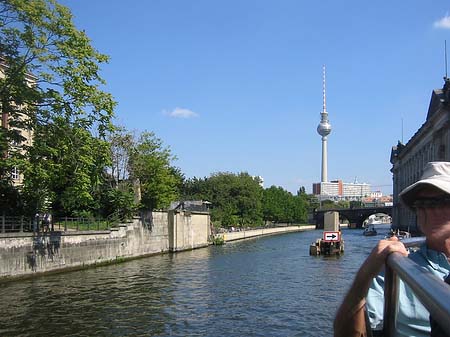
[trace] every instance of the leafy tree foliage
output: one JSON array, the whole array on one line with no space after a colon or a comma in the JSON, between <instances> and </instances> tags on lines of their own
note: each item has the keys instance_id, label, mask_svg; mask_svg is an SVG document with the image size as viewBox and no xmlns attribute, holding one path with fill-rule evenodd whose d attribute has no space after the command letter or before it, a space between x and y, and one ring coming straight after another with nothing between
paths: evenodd
<instances>
[{"instance_id":1,"label":"leafy tree foliage","mask_svg":"<svg viewBox=\"0 0 450 337\"><path fill-rule=\"evenodd\" d=\"M323 200L321 204L321 209L332 209L336 208L336 205L334 201L332 200Z\"/></svg>"},{"instance_id":2,"label":"leafy tree foliage","mask_svg":"<svg viewBox=\"0 0 450 337\"><path fill-rule=\"evenodd\" d=\"M346 200L340 200L336 202L336 206L339 208L350 208L350 201Z\"/></svg>"},{"instance_id":3,"label":"leafy tree foliage","mask_svg":"<svg viewBox=\"0 0 450 337\"><path fill-rule=\"evenodd\" d=\"M16 189L10 184L6 181L0 180L0 215L4 214L13 214L18 212L22 212L23 207L22 200L18 190Z\"/></svg>"},{"instance_id":4,"label":"leafy tree foliage","mask_svg":"<svg viewBox=\"0 0 450 337\"><path fill-rule=\"evenodd\" d=\"M93 192L99 185L104 166L108 161L108 148L102 139L111 128L111 120L115 103L110 95L98 88L105 83L99 74L100 65L108 60L107 56L98 52L93 48L84 32L77 30L73 23L70 11L53 0L0 0L0 69L4 76L0 77L0 110L3 124L0 133L0 150L4 157L0 165L0 179L4 182L10 179L9 173L14 166L25 172L24 192L29 212L44 207L49 204L62 213L73 213L81 209L96 207ZM32 133L33 145L25 143L25 132Z\"/></svg>"},{"instance_id":5,"label":"leafy tree foliage","mask_svg":"<svg viewBox=\"0 0 450 337\"><path fill-rule=\"evenodd\" d=\"M173 201L179 198L181 188L184 177L180 169L171 165L172 161L177 158L171 154L170 148L164 146L162 141L151 132L144 132L136 136L122 127L116 127L109 139L111 162L107 170L110 181L110 192L106 187L106 194L111 195L110 202L106 204L106 209L113 209L120 210L120 213L127 214L134 208L139 207L149 209L159 209L167 207ZM135 204L138 192L135 188L139 189L141 197L140 205Z\"/></svg>"},{"instance_id":6,"label":"leafy tree foliage","mask_svg":"<svg viewBox=\"0 0 450 337\"><path fill-rule=\"evenodd\" d=\"M78 127L68 128L64 120L60 122L60 118L55 118L54 123L36 128L35 133L34 145L29 152L30 164L25 174L24 189L24 194L30 209L41 209L49 206L58 214L72 215L84 211L96 212L100 206L95 196L102 184L104 177L104 167L109 162L108 151L108 144L104 141L91 135L89 131Z\"/></svg>"},{"instance_id":7,"label":"leafy tree foliage","mask_svg":"<svg viewBox=\"0 0 450 337\"><path fill-rule=\"evenodd\" d=\"M282 222L287 223L304 223L307 219L307 205L308 207L307 197L304 190L296 196L294 196L289 192L280 187L272 186L264 191L263 203L264 220L278 223Z\"/></svg>"},{"instance_id":8,"label":"leafy tree foliage","mask_svg":"<svg viewBox=\"0 0 450 337\"><path fill-rule=\"evenodd\" d=\"M268 221L277 222L289 222L292 217L289 210L286 212L287 209L289 209L289 200L292 196L289 192L285 191L282 187L271 186L269 189L265 189L263 197L263 207L264 219Z\"/></svg>"},{"instance_id":9,"label":"leafy tree foliage","mask_svg":"<svg viewBox=\"0 0 450 337\"><path fill-rule=\"evenodd\" d=\"M129 178L129 159L135 145L134 137L132 133L128 132L124 127L116 127L114 131L110 135L108 140L110 145L111 166L110 164L111 187L115 187L118 188L121 183L127 181Z\"/></svg>"},{"instance_id":10,"label":"leafy tree foliage","mask_svg":"<svg viewBox=\"0 0 450 337\"><path fill-rule=\"evenodd\" d=\"M184 180L182 184L181 195L184 200L206 200L211 201L212 199L208 190L209 186L207 182L207 178L201 179L203 178L192 177L194 178Z\"/></svg>"},{"instance_id":11,"label":"leafy tree foliage","mask_svg":"<svg viewBox=\"0 0 450 337\"><path fill-rule=\"evenodd\" d=\"M304 189L300 189L298 195L294 196L289 192L280 187L273 186L264 190L260 185L259 179L253 177L246 173L233 174L233 173L215 173L208 178L201 179L197 178L188 179L184 182L183 189L183 197L186 199L198 199L212 201L212 217L213 221L218 222L223 226L248 225L260 225L264 221L292 223L303 223L307 221L307 215L309 207L309 198Z\"/></svg>"},{"instance_id":12,"label":"leafy tree foliage","mask_svg":"<svg viewBox=\"0 0 450 337\"><path fill-rule=\"evenodd\" d=\"M52 0L1 0L0 5L0 47L5 77L0 80L0 91L2 95L2 113L12 114L10 121L19 122L18 115L25 115L30 118L23 120L31 128L37 120L44 124L52 121L54 117L63 117L66 121L83 128L96 127L101 134L108 130L115 103L109 94L99 89L99 85L104 84L104 80L99 76L99 65L107 61L109 57L96 51L83 31L77 30L72 21L70 10Z\"/></svg>"},{"instance_id":13,"label":"leafy tree foliage","mask_svg":"<svg viewBox=\"0 0 450 337\"><path fill-rule=\"evenodd\" d=\"M104 217L112 217L122 220L128 219L132 217L135 210L136 206L134 202L134 195L133 190L131 185L127 183L124 183L116 188L111 188L110 186L104 185L104 187L99 194L99 199L101 206L98 213Z\"/></svg>"},{"instance_id":14,"label":"leafy tree foliage","mask_svg":"<svg viewBox=\"0 0 450 337\"><path fill-rule=\"evenodd\" d=\"M109 217L113 216L120 219L126 219L132 216L136 208L136 197L134 191L134 185L129 176L129 161L130 155L134 147L134 136L123 127L116 127L108 136L109 152L111 160L105 172L107 178L104 182L98 197L101 206L99 212L102 216Z\"/></svg>"},{"instance_id":15,"label":"leafy tree foliage","mask_svg":"<svg viewBox=\"0 0 450 337\"><path fill-rule=\"evenodd\" d=\"M139 137L136 143L134 144L130 154L129 163L129 173L132 180L140 182L142 198L141 202L142 206L148 209L160 209L169 206L170 202L175 201L179 196L179 186L181 185L182 175L179 170L171 166L171 162L177 158L171 154L169 147L164 147L162 141L151 132L143 132Z\"/></svg>"},{"instance_id":16,"label":"leafy tree foliage","mask_svg":"<svg viewBox=\"0 0 450 337\"><path fill-rule=\"evenodd\" d=\"M363 207L363 205L362 201L354 200L356 201L350 201L350 208L359 208Z\"/></svg>"},{"instance_id":17,"label":"leafy tree foliage","mask_svg":"<svg viewBox=\"0 0 450 337\"><path fill-rule=\"evenodd\" d=\"M209 178L194 178L186 180L183 185L183 196L185 199L198 200L207 200L212 203L211 216L213 221L223 226L254 226L262 224L262 195L263 191L258 178L255 178L244 172L237 174L226 172L213 173Z\"/></svg>"}]
</instances>

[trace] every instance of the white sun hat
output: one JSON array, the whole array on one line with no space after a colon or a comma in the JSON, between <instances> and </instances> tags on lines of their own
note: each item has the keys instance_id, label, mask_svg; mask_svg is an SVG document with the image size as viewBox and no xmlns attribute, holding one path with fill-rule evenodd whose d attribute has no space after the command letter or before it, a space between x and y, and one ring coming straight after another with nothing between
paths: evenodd
<instances>
[{"instance_id":1,"label":"white sun hat","mask_svg":"<svg viewBox=\"0 0 450 337\"><path fill-rule=\"evenodd\" d=\"M405 188L399 195L400 199L406 206L411 207L416 199L417 193L421 191L424 187L429 186L435 187L445 193L450 195L450 162L429 162L424 169L422 176L420 180Z\"/></svg>"}]
</instances>

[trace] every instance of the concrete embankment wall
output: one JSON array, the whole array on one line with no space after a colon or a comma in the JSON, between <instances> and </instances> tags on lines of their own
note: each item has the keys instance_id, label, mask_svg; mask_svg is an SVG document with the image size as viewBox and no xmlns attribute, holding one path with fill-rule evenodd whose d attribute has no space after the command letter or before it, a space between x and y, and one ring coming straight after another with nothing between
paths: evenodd
<instances>
[{"instance_id":1,"label":"concrete embankment wall","mask_svg":"<svg viewBox=\"0 0 450 337\"><path fill-rule=\"evenodd\" d=\"M22 276L65 269L73 269L82 267L172 251L182 251L207 246L210 238L209 214L178 211L173 212L152 212L147 214L146 220L136 219L131 222L106 231L76 231L40 233L22 233L0 234L0 279Z\"/></svg>"},{"instance_id":2,"label":"concrete embankment wall","mask_svg":"<svg viewBox=\"0 0 450 337\"><path fill-rule=\"evenodd\" d=\"M284 233L310 230L314 230L316 228L315 225L306 225L302 226L292 226L272 228L256 229L236 232L232 232L217 234L219 236L223 237L224 241L226 242L245 239L252 238L260 236L280 234Z\"/></svg>"}]
</instances>

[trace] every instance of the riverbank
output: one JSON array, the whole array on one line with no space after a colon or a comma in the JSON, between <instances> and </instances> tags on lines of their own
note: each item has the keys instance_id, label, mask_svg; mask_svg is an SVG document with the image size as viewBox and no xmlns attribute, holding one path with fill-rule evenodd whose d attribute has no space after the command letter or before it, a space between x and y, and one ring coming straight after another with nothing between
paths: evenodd
<instances>
[{"instance_id":1,"label":"riverbank","mask_svg":"<svg viewBox=\"0 0 450 337\"><path fill-rule=\"evenodd\" d=\"M262 236L282 234L286 233L303 231L316 229L316 225L297 225L295 226L291 226L271 228L254 229L250 230L244 230L232 232L220 233L215 235L216 238L221 238L224 242L228 242L247 239L254 238Z\"/></svg>"},{"instance_id":2,"label":"riverbank","mask_svg":"<svg viewBox=\"0 0 450 337\"><path fill-rule=\"evenodd\" d=\"M148 215L150 222L145 218L136 218L131 222L105 231L55 231L43 233L18 233L0 234L0 281L7 281L12 279L23 278L49 273L70 271L108 264L118 263L123 261L172 252L179 252L206 247L212 244L211 238L209 214L200 212L181 212L153 212ZM292 226L246 230L216 234L216 238L221 237L224 242L243 240L265 236L310 230L314 230L316 226L310 225Z\"/></svg>"},{"instance_id":3,"label":"riverbank","mask_svg":"<svg viewBox=\"0 0 450 337\"><path fill-rule=\"evenodd\" d=\"M16 233L0 233L0 281L37 275L45 273L74 270L92 266L108 264L157 254L195 249L208 246L210 242L210 213L200 212L168 211L170 212L149 212L140 218L136 218L130 223L122 224L115 228L101 231L63 231Z\"/></svg>"}]
</instances>

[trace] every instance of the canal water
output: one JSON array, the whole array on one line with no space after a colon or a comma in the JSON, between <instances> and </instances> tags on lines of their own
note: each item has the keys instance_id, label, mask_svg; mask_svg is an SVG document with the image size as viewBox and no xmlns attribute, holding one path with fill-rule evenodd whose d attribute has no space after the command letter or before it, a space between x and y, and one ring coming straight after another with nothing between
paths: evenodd
<instances>
[{"instance_id":1,"label":"canal water","mask_svg":"<svg viewBox=\"0 0 450 337\"><path fill-rule=\"evenodd\" d=\"M331 336L333 317L359 266L375 244L389 231L389 225L377 226L378 236L364 237L361 230L344 229L345 254L339 258L309 257L309 245L323 234L320 230L279 235L248 240L181 253L160 255L119 264L73 272L45 276L32 279L0 284L0 336Z\"/></svg>"}]
</instances>

